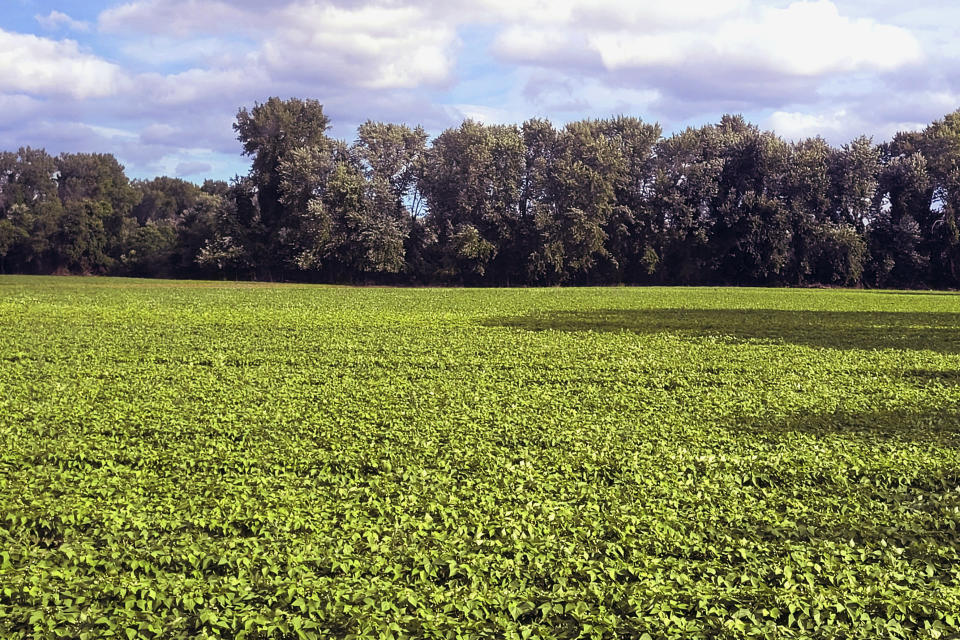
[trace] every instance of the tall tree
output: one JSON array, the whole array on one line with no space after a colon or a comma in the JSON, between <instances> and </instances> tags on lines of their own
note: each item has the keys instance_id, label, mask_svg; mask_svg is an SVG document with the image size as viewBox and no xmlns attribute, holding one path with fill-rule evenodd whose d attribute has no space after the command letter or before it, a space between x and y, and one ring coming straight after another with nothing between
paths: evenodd
<instances>
[{"instance_id":1,"label":"tall tree","mask_svg":"<svg viewBox=\"0 0 960 640\"><path fill-rule=\"evenodd\" d=\"M3 227L2 251L3 267L19 271L42 273L57 269L52 252L52 246L63 210L57 187L57 161L43 150L24 147L13 153L0 153L0 223Z\"/></svg>"},{"instance_id":2,"label":"tall tree","mask_svg":"<svg viewBox=\"0 0 960 640\"><path fill-rule=\"evenodd\" d=\"M487 126L467 119L459 128L446 130L436 138L426 155L420 187L428 207L427 223L437 239L434 255L440 277L467 282L480 282L498 255L500 247L506 248L517 243L520 215L521 185L524 163L524 148L519 128L511 126ZM505 269L501 269L494 277L503 277Z\"/></svg>"},{"instance_id":3,"label":"tall tree","mask_svg":"<svg viewBox=\"0 0 960 640\"><path fill-rule=\"evenodd\" d=\"M334 142L326 135L330 123L319 101L293 98L286 100L271 96L265 103L257 104L250 110L243 108L238 111L234 129L245 153L253 158L250 179L256 191L256 203L259 208L259 223L263 236L259 242L267 249L258 262L271 275L282 275L284 269L289 268L291 253L285 242L291 223L290 218L303 215L303 210L283 199L281 165L297 149L329 150Z\"/></svg>"},{"instance_id":4,"label":"tall tree","mask_svg":"<svg viewBox=\"0 0 960 640\"><path fill-rule=\"evenodd\" d=\"M870 283L877 286L921 286L927 278L930 264L930 244L932 187L927 168L926 158L920 152L913 152L908 155L897 153L899 145L895 142L885 146L883 166L880 172L875 200L876 213L868 234L871 257L869 275Z\"/></svg>"},{"instance_id":5,"label":"tall tree","mask_svg":"<svg viewBox=\"0 0 960 640\"><path fill-rule=\"evenodd\" d=\"M822 252L818 240L824 236L818 230L830 220L832 185L829 172L829 160L834 150L822 137L804 139L789 146L777 189L778 196L786 210L789 221L789 237L790 249L789 262L784 269L783 282L789 284L804 285L817 277L813 274L819 267L814 263Z\"/></svg>"},{"instance_id":6,"label":"tall tree","mask_svg":"<svg viewBox=\"0 0 960 640\"><path fill-rule=\"evenodd\" d=\"M617 173L614 188L615 205L604 227L606 238L605 246L610 258L608 264L611 270L602 276L606 281L650 282L659 267L663 224L654 213L651 203L655 178L655 161L654 148L662 133L659 125L646 123L635 117L620 116L600 122L606 136L617 145L625 163Z\"/></svg>"},{"instance_id":7,"label":"tall tree","mask_svg":"<svg viewBox=\"0 0 960 640\"><path fill-rule=\"evenodd\" d=\"M940 286L960 286L960 109L936 121L924 130L920 142L923 153L928 163L928 170L933 190L932 223L930 227L931 255L933 270L931 281Z\"/></svg>"},{"instance_id":8,"label":"tall tree","mask_svg":"<svg viewBox=\"0 0 960 640\"><path fill-rule=\"evenodd\" d=\"M181 216L196 203L201 191L199 187L182 179L163 176L148 180L135 180L132 184L141 194L139 202L132 210L132 214L137 220L139 224L143 225L150 221L175 220Z\"/></svg>"},{"instance_id":9,"label":"tall tree","mask_svg":"<svg viewBox=\"0 0 960 640\"><path fill-rule=\"evenodd\" d=\"M139 225L131 218L132 209L139 203L142 193L131 184L124 171L124 167L110 154L88 153L64 154L56 158L58 174L57 180L59 196L65 207L65 214L74 228L91 235L82 243L90 248L79 253L76 246L66 250L67 262L83 270L104 270L120 256L128 234ZM94 237L99 238L101 233L102 226L103 246Z\"/></svg>"},{"instance_id":10,"label":"tall tree","mask_svg":"<svg viewBox=\"0 0 960 640\"><path fill-rule=\"evenodd\" d=\"M874 197L876 192L880 161L880 152L869 137L860 136L837 151L831 157L830 170L832 175L834 207L833 222L850 224L863 236L871 220Z\"/></svg>"},{"instance_id":11,"label":"tall tree","mask_svg":"<svg viewBox=\"0 0 960 640\"><path fill-rule=\"evenodd\" d=\"M724 166L721 140L715 127L709 126L696 129L689 128L660 141L656 147L656 162L651 209L657 223L663 230L657 270L661 282L688 284L704 282L708 278L710 233L714 222L713 207L719 191L720 176Z\"/></svg>"}]
</instances>

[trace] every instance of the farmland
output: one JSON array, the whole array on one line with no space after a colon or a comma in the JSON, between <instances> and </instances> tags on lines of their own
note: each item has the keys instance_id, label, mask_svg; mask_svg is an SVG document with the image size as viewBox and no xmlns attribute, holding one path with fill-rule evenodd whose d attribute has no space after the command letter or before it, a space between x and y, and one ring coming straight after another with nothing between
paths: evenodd
<instances>
[{"instance_id":1,"label":"farmland","mask_svg":"<svg viewBox=\"0 0 960 640\"><path fill-rule=\"evenodd\" d=\"M1 277L0 302L0 638L153 638L951 638L960 634L960 298L949 293L822 290L621 288L549 289L391 289L79 278Z\"/></svg>"}]
</instances>

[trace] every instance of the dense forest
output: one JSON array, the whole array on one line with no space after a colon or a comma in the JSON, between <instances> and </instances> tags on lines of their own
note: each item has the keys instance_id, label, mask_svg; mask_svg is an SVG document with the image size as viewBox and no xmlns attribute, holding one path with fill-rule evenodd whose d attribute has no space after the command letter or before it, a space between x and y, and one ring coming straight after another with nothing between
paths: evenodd
<instances>
[{"instance_id":1,"label":"dense forest","mask_svg":"<svg viewBox=\"0 0 960 640\"><path fill-rule=\"evenodd\" d=\"M423 128L366 121L352 143L331 138L321 103L310 100L272 98L238 114L234 128L251 165L250 173L229 182L208 180L201 186L172 177L130 181L113 155L68 152L55 157L35 148L0 153L0 268L3 272L109 274L138 276L240 278L357 283L502 285L553 284L739 284L957 288L960 284L960 110L918 132L902 132L880 145L863 136L836 149L819 137L790 143L735 116L663 137L661 127L630 117L577 121L560 128L541 118L516 125L485 125L469 120L430 141Z\"/></svg>"}]
</instances>

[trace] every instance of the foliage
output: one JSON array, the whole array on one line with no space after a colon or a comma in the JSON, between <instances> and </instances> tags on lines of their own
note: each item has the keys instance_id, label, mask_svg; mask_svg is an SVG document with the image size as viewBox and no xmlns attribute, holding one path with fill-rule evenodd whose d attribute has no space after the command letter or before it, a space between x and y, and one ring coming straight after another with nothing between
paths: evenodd
<instances>
[{"instance_id":1,"label":"foliage","mask_svg":"<svg viewBox=\"0 0 960 640\"><path fill-rule=\"evenodd\" d=\"M519 126L465 121L430 140L422 126L368 121L360 125L352 142L329 137L330 120L317 100L274 97L238 111L234 131L252 165L248 175L196 185L170 177L130 182L113 155L81 153L53 157L36 148L0 153L0 271L226 278L341 283L496 285L683 284L960 288L960 110L919 131L901 132L880 145L863 136L835 148L819 137L790 143L736 115L723 115L718 122L664 136L660 126L627 116L575 121L558 128L545 119L531 119Z\"/></svg>"},{"instance_id":2,"label":"foliage","mask_svg":"<svg viewBox=\"0 0 960 640\"><path fill-rule=\"evenodd\" d=\"M951 638L960 633L960 315L955 294L823 290L705 289L397 289L5 276L0 285L0 636L7 638L667 638Z\"/></svg>"}]
</instances>

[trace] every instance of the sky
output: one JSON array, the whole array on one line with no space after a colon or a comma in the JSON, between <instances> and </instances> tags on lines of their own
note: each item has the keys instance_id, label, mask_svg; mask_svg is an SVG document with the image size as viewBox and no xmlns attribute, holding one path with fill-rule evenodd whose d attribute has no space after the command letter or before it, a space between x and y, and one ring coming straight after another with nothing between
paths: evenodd
<instances>
[{"instance_id":1,"label":"sky","mask_svg":"<svg viewBox=\"0 0 960 640\"><path fill-rule=\"evenodd\" d=\"M915 130L960 107L960 4L913 0L541 0L0 0L0 150L42 146L50 152L106 152L115 154L132 177L175 176L194 181L245 174L250 166L231 127L238 110L274 96L318 99L332 120L331 135L353 141L357 125L367 120L421 124L433 135L468 118L490 123L520 123L532 117L548 118L559 124L583 118L630 115L661 124L666 133L717 121L724 113L736 113L791 140L819 134L838 146L863 133L880 142L900 130Z\"/></svg>"}]
</instances>

